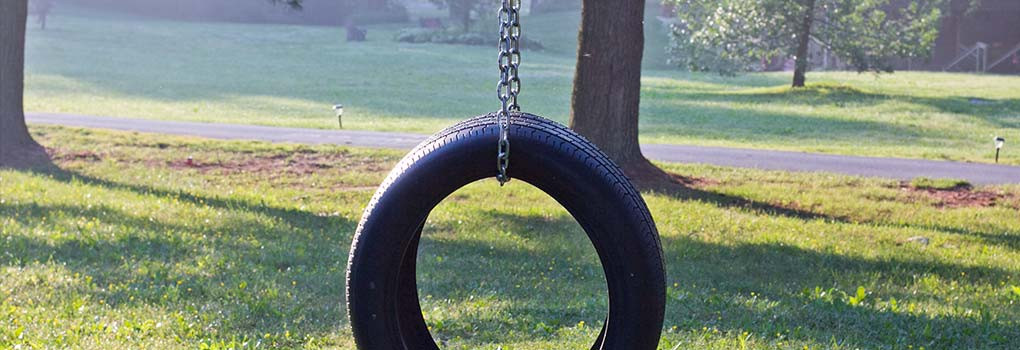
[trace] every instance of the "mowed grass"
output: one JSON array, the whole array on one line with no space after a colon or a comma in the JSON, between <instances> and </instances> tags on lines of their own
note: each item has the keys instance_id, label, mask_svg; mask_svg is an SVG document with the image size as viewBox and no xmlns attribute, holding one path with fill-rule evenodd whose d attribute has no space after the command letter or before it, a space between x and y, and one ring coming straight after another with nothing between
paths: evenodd
<instances>
[{"instance_id":1,"label":"mowed grass","mask_svg":"<svg viewBox=\"0 0 1020 350\"><path fill-rule=\"evenodd\" d=\"M345 103L345 128L353 129L431 133L464 118L495 110L495 47L396 43L391 39L403 25L368 26L368 42L345 43L342 29L328 27L178 22L92 12L68 6L58 9L45 32L32 27L28 34L26 102L28 111L323 128L335 128L331 105ZM647 21L640 132L643 142L697 144L852 154L989 162L994 160L993 136L1020 139L1020 77L910 72L882 75L835 72L810 72L808 89L787 89L791 73L748 74L733 78L676 71L666 64L667 30L649 10ZM521 102L524 110L564 122L568 119L579 13L564 12L524 17L524 35L540 40L548 49L523 53ZM1007 146L1000 162L1020 165L1020 158Z\"/></svg>"},{"instance_id":2,"label":"mowed grass","mask_svg":"<svg viewBox=\"0 0 1020 350\"><path fill-rule=\"evenodd\" d=\"M52 149L56 168L36 171L0 170L0 348L354 348L343 305L344 275L350 241L363 207L400 153L365 149L208 140L52 127L33 127L35 136ZM994 196L994 205L977 206L894 181L819 174L798 174L688 165L662 165L692 182L688 189L644 194L661 233L667 272L667 309L660 349L1015 349L1020 347L1020 187L981 187L956 194ZM576 222L553 199L517 180L503 187L487 179L455 193L430 214L418 262L418 284L424 313L435 338L446 349L576 349L588 347L599 331L607 309L604 277L596 255Z\"/></svg>"}]
</instances>

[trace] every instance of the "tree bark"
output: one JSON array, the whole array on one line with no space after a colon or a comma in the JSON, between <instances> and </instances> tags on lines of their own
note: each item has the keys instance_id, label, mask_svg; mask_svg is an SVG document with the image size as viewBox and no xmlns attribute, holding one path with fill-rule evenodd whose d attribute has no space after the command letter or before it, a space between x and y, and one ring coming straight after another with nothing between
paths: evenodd
<instances>
[{"instance_id":1,"label":"tree bark","mask_svg":"<svg viewBox=\"0 0 1020 350\"><path fill-rule=\"evenodd\" d=\"M803 15L802 21L798 35L798 46L796 54L795 68L792 87L804 87L806 80L806 71L808 67L808 57L810 38L814 16L814 11L816 0L806 0L805 7L805 11Z\"/></svg>"},{"instance_id":2,"label":"tree bark","mask_svg":"<svg viewBox=\"0 0 1020 350\"><path fill-rule=\"evenodd\" d=\"M16 167L31 166L46 160L44 149L29 135L25 121L23 107L25 39L27 16L27 0L0 0L0 167L7 166Z\"/></svg>"},{"instance_id":3,"label":"tree bark","mask_svg":"<svg viewBox=\"0 0 1020 350\"><path fill-rule=\"evenodd\" d=\"M457 22L465 33L470 31L471 18L470 17L472 6L471 7L472 2L461 0L452 0L447 2L449 9L449 15L451 20Z\"/></svg>"},{"instance_id":4,"label":"tree bark","mask_svg":"<svg viewBox=\"0 0 1020 350\"><path fill-rule=\"evenodd\" d=\"M579 33L579 47L571 103L570 127L594 143L621 167L631 178L642 177L651 172L661 172L642 155L638 141L638 127L641 68L644 41L643 28L644 0L622 0L618 1L584 0L582 4L582 18Z\"/></svg>"}]
</instances>

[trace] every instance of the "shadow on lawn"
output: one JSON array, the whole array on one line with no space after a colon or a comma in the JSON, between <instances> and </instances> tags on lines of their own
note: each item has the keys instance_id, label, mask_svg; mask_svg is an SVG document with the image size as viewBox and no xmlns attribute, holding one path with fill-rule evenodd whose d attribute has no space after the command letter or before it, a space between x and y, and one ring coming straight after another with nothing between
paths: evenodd
<instances>
[{"instance_id":1,"label":"shadow on lawn","mask_svg":"<svg viewBox=\"0 0 1020 350\"><path fill-rule=\"evenodd\" d=\"M921 275L936 275L948 283L955 281L992 286L1012 276L1011 272L993 268L965 266L957 264L896 258L865 259L778 244L752 244L718 245L684 237L663 237L663 243L669 269L668 279L682 283L671 296L668 322L686 329L715 326L725 330L746 331L767 337L782 333L785 337L808 338L823 344L833 341L850 348L866 348L925 344L930 349L985 348L1003 346L1009 342L1016 342L1020 332L1011 321L985 317L993 313L990 306L975 306L983 317L937 316L921 315L904 312L907 303L918 301L939 300L941 295L912 294L906 291ZM870 286L875 283L880 291L886 285L905 290L898 293L881 292L866 299L863 305L853 306L842 293L852 294L857 286ZM895 312L871 305L887 303L893 296L904 306ZM813 292L816 287L830 295L822 297Z\"/></svg>"},{"instance_id":2,"label":"shadow on lawn","mask_svg":"<svg viewBox=\"0 0 1020 350\"><path fill-rule=\"evenodd\" d=\"M643 191L664 195L676 199L687 201L691 200L709 203L719 207L746 210L765 216L781 216L805 220L818 219L833 221L846 221L845 219L800 209L784 207L743 197L729 195L697 188L687 184L696 180L675 174L663 172L674 179L672 183L662 182L655 182L651 184L643 183L639 185Z\"/></svg>"},{"instance_id":3,"label":"shadow on lawn","mask_svg":"<svg viewBox=\"0 0 1020 350\"><path fill-rule=\"evenodd\" d=\"M1000 232L996 233L951 226L937 225L886 225L892 227L904 227L924 229L928 229L941 232L978 238L990 245L996 245L1005 246L1020 252L1020 232Z\"/></svg>"},{"instance_id":4,"label":"shadow on lawn","mask_svg":"<svg viewBox=\"0 0 1020 350\"><path fill-rule=\"evenodd\" d=\"M84 184L102 187L113 190L124 190L134 192L141 195L147 195L178 200L201 206L208 206L228 210L239 210L261 214L283 220L291 224L300 226L312 224L312 227L322 228L335 226L339 219L332 217L316 215L310 212L289 208L279 208L270 206L263 203L254 203L244 200L204 196L181 190L173 190L140 185L116 182L72 171L61 169L53 165L36 171L41 175L50 176L55 180L67 183L80 182Z\"/></svg>"},{"instance_id":5,"label":"shadow on lawn","mask_svg":"<svg viewBox=\"0 0 1020 350\"><path fill-rule=\"evenodd\" d=\"M672 183L657 183L652 186L644 186L644 190L682 200L694 200L713 204L720 207L738 209L751 211L764 216L781 216L798 219L811 220L821 220L846 224L863 224L898 229L904 228L930 230L959 235L975 237L989 244L1003 246L1020 251L1020 232L989 232L952 226L896 223L885 222L880 220L856 221L849 218L782 206L737 196L730 195L694 187L686 184L694 180L677 174L667 173L676 180Z\"/></svg>"},{"instance_id":6,"label":"shadow on lawn","mask_svg":"<svg viewBox=\"0 0 1020 350\"><path fill-rule=\"evenodd\" d=\"M754 142L774 142L778 140L799 144L859 144L865 141L890 143L901 138L916 140L927 139L944 139L938 131L926 131L911 127L883 122L843 118L825 118L796 113L779 113L762 111L751 108L709 107L698 105L696 100L684 99L666 104L648 103L642 106L642 135L651 137L666 136Z\"/></svg>"},{"instance_id":7,"label":"shadow on lawn","mask_svg":"<svg viewBox=\"0 0 1020 350\"><path fill-rule=\"evenodd\" d=\"M71 172L43 172L56 180L181 200L195 205L254 214L286 225L275 226L256 219L221 223L213 227L167 224L103 205L48 206L33 204L0 207L2 211L36 218L85 217L138 229L134 236L50 241L22 237L3 243L4 249L17 255L0 258L3 265L52 260L80 273L95 277L95 284L129 285L131 289L114 291L92 288L94 294L114 306L142 304L185 311L196 305L223 313L194 312L204 322L218 322L213 338L252 337L290 326L316 336L339 331L345 317L341 308L343 271L350 235L335 233L353 231L353 221L321 217L307 212L112 181ZM996 311L977 310L983 317L933 316L887 311L871 306L851 306L842 298L824 299L806 292L818 287L849 291L859 285L886 283L905 289L920 276L935 275L944 280L993 287L1016 274L995 268L904 258L868 259L777 244L714 244L687 237L662 237L668 280L682 284L669 290L666 325L694 332L705 326L738 333L744 331L767 338L779 332L788 338L860 348L913 344L933 348L1015 348L1020 332L1013 321L995 317ZM440 336L461 337L483 342L506 342L509 329L517 337L552 340L559 329L573 327L580 319L597 328L606 309L602 269L577 223L566 214L542 216L489 211L479 221L499 223L503 230L525 241L542 241L533 250L474 239L444 239L426 232L419 268L420 295L444 296L454 304L471 303L485 294L510 303L496 314L458 313L436 330ZM682 200L696 199L723 207L806 220L825 219L825 215L776 207L765 203L693 189L671 194ZM174 263L215 265L202 273L181 275ZM881 298L940 300L940 295L906 295L881 294ZM212 261L194 260L198 249L220 251ZM182 240L182 233L210 237L197 243ZM435 229L456 232L457 225L439 221ZM766 305L747 301L752 291L770 302ZM293 292L294 298L273 297L273 293ZM133 301L126 293L133 289L141 296ZM511 278L494 278L494 273Z\"/></svg>"},{"instance_id":8,"label":"shadow on lawn","mask_svg":"<svg viewBox=\"0 0 1020 350\"><path fill-rule=\"evenodd\" d=\"M699 73L676 69L676 66L670 66L669 69L644 69L642 72L642 79L666 79L683 82L705 83L730 88L760 88L767 87L786 86L792 82L792 72L789 72L789 76L785 75L771 74L748 74L740 75L739 78L712 73ZM654 87L656 84L643 84L642 88Z\"/></svg>"},{"instance_id":9,"label":"shadow on lawn","mask_svg":"<svg viewBox=\"0 0 1020 350\"><path fill-rule=\"evenodd\" d=\"M326 217L305 211L133 184L126 184L64 170L51 168L34 171L39 175L70 184L76 183L185 203L198 207L210 207L230 214L214 220L174 223L138 215L100 203L65 205L16 204L0 206L0 213L29 225L44 220L55 223L80 218L100 225L77 224L76 230L47 239L21 235L12 236L0 245L8 254L0 257L0 264L20 266L41 262L52 261L91 279L91 285L66 293L91 295L91 301L102 300L113 308L143 305L177 311L195 325L195 329L176 330L195 337L188 341L203 339L253 339L287 330L298 335L292 342L303 343L302 333L320 337L340 331L347 317L341 306L347 251L355 223L342 217ZM107 233L106 227L115 227L114 232Z\"/></svg>"},{"instance_id":10,"label":"shadow on lawn","mask_svg":"<svg viewBox=\"0 0 1020 350\"><path fill-rule=\"evenodd\" d=\"M858 348L923 344L930 349L999 347L1017 341L1020 332L1010 321L1000 318L921 315L905 312L906 303L942 299L942 295L912 294L905 291L921 276L934 275L946 282L995 287L1016 274L1005 270L921 259L901 258L870 259L779 244L716 244L682 236L662 237L668 281L681 283L679 287L670 287L666 315L666 328L677 326L683 331L697 332L703 327L715 327L723 331L746 332L769 339L778 332L787 338ZM552 218L493 212L486 215L485 222L499 222L504 232L521 232L520 239L544 241L540 249L513 249L478 241L424 238L424 269L430 270L427 281L419 281L421 293L462 301L497 290L497 298L528 307L500 309L515 318L503 319L480 315L466 315L444 322L445 331L438 333L441 338L479 336L481 341L506 341L506 334L472 333L472 325L484 324L485 328L530 330L538 321L555 328L568 328L582 320L597 329L606 310L605 289L601 268L594 253L577 224L565 214ZM857 306L851 305L842 291L852 294L856 287L876 285L879 293ZM900 300L901 309L894 312L872 304L884 305L891 296ZM533 330L524 336L552 341L557 335ZM828 299L808 293L818 287L832 295ZM448 257L443 264L429 263L428 258L439 255ZM753 291L761 302L748 302ZM976 311L986 316L996 313L985 309ZM904 292L882 292L884 288L900 289ZM537 226L542 234L530 234ZM514 284L528 286L515 289Z\"/></svg>"},{"instance_id":11,"label":"shadow on lawn","mask_svg":"<svg viewBox=\"0 0 1020 350\"><path fill-rule=\"evenodd\" d=\"M562 220L489 212L479 218L484 225L495 224L517 239L542 241L529 247L516 246L497 236L484 239L450 238L449 234L459 236L463 233L456 230L439 235L437 229L426 229L419 250L417 281L424 312L435 338L442 340L460 338L479 343L526 342L536 340L553 341L563 336L556 332L576 326L582 320L597 333L608 310L603 273L594 251L575 222L566 217ZM466 304L467 309L447 310L452 304L461 307ZM542 237L531 236L537 224Z\"/></svg>"},{"instance_id":12,"label":"shadow on lawn","mask_svg":"<svg viewBox=\"0 0 1020 350\"><path fill-rule=\"evenodd\" d=\"M807 88L794 89L784 88L774 88L759 90L708 92L692 89L679 89L667 86L645 86L651 93L686 101L708 101L732 103L795 105L814 106L829 106L848 109L846 115L852 115L855 107L870 106L891 101L928 106L944 113L978 117L995 126L1005 128L1020 128L1020 118L1015 115L1020 106L1020 99L986 99L964 96L930 97L875 93L862 90L846 85L822 83L820 84L808 84ZM750 114L759 115L755 111Z\"/></svg>"}]
</instances>

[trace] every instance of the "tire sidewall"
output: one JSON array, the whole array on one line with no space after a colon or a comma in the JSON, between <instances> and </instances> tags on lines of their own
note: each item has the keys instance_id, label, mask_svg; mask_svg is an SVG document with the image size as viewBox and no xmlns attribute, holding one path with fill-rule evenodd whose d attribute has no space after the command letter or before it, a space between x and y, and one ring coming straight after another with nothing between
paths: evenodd
<instances>
[{"instance_id":1,"label":"tire sidewall","mask_svg":"<svg viewBox=\"0 0 1020 350\"><path fill-rule=\"evenodd\" d=\"M509 176L533 185L549 195L566 208L588 235L603 265L609 293L609 313L605 326L605 337L594 348L643 350L656 348L661 330L665 298L665 279L658 236L645 203L615 165L591 144L568 129L542 118L529 115L516 115L510 128L511 150ZM400 313L418 303L416 293L401 293L402 289L413 288L400 273L415 273L401 270L408 254L416 254L421 225L439 202L461 187L496 174L496 146L498 131L494 119L482 117L469 120L448 129L445 136L434 137L414 150L398 165L379 189L364 214L352 244L347 286L348 311L356 342L361 349L407 349L436 348L422 322L401 320Z\"/></svg>"}]
</instances>

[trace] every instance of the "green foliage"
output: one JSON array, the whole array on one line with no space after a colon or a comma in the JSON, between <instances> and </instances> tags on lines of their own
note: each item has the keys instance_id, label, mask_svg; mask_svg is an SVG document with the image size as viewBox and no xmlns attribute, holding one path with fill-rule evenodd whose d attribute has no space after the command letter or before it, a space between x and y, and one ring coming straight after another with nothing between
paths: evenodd
<instances>
[{"instance_id":1,"label":"green foliage","mask_svg":"<svg viewBox=\"0 0 1020 350\"><path fill-rule=\"evenodd\" d=\"M454 28L464 32L469 31L473 21L472 14L494 14L499 7L500 0L428 0L441 8L448 8L450 16L449 20L455 24ZM495 23L495 16L492 15L493 22Z\"/></svg>"},{"instance_id":2,"label":"green foliage","mask_svg":"<svg viewBox=\"0 0 1020 350\"><path fill-rule=\"evenodd\" d=\"M809 35L815 43L828 49L860 71L888 72L892 70L892 59L927 56L937 36L937 25L941 14L939 1L851 0L768 0L756 1L734 0L672 0L676 3L679 20L673 31L674 37L671 49L675 63L695 71L715 71L725 74L760 70L763 61L776 57L795 56L799 37ZM803 32L804 17L810 17L812 26L808 33ZM810 1L814 2L813 10L808 11Z\"/></svg>"},{"instance_id":3,"label":"green foliage","mask_svg":"<svg viewBox=\"0 0 1020 350\"><path fill-rule=\"evenodd\" d=\"M465 32L455 29L406 28L397 33L393 39L399 42L416 43L431 43L454 44L472 45L476 46L485 45L491 46L495 42L496 38L491 33ZM543 49L542 43L537 40L521 37L521 48L537 50Z\"/></svg>"},{"instance_id":4,"label":"green foliage","mask_svg":"<svg viewBox=\"0 0 1020 350\"><path fill-rule=\"evenodd\" d=\"M858 286L853 296L848 296L847 303L852 306L860 306L864 302L867 297L866 289L862 286Z\"/></svg>"},{"instance_id":5,"label":"green foliage","mask_svg":"<svg viewBox=\"0 0 1020 350\"><path fill-rule=\"evenodd\" d=\"M439 43L454 44L477 45L483 45L492 42L491 38L487 38L479 33L467 32L467 33L457 30L418 28L407 28L397 33L394 38L396 41L412 43Z\"/></svg>"}]
</instances>

